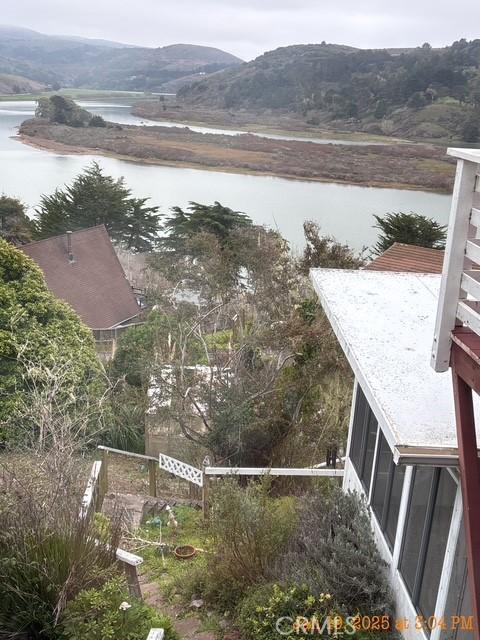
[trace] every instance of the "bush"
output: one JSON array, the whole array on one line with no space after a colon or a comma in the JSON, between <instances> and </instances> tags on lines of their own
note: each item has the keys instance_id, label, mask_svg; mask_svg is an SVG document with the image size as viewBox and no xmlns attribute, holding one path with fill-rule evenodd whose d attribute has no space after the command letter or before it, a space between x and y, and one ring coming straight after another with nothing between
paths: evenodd
<instances>
[{"instance_id":1,"label":"bush","mask_svg":"<svg viewBox=\"0 0 480 640\"><path fill-rule=\"evenodd\" d=\"M204 597L225 608L237 605L241 598L251 586L263 580L276 557L281 554L295 525L295 506L292 498L273 499L268 496L270 482L252 483L245 487L240 487L235 479L221 482L214 493L211 514L211 528L215 549L209 558L205 579L205 588Z\"/></svg>"},{"instance_id":2,"label":"bush","mask_svg":"<svg viewBox=\"0 0 480 640\"><path fill-rule=\"evenodd\" d=\"M94 522L80 519L78 515L78 502L74 493L67 492L61 482L54 482L49 488L45 476L39 475L32 459L28 472L32 477L22 476L20 483L15 477L10 481L7 475L3 476L6 492L0 500L0 637L13 637L25 632L27 639L40 637L49 640L57 637L57 624L68 601L72 600L83 589L101 585L116 573L115 554L120 533L119 525L102 534L100 541L96 541L98 531Z\"/></svg>"},{"instance_id":3,"label":"bush","mask_svg":"<svg viewBox=\"0 0 480 640\"><path fill-rule=\"evenodd\" d=\"M106 123L102 116L98 115L93 115L89 122L89 126L92 127L106 127Z\"/></svg>"},{"instance_id":4,"label":"bush","mask_svg":"<svg viewBox=\"0 0 480 640\"><path fill-rule=\"evenodd\" d=\"M374 541L366 508L356 495L343 493L340 488L336 488L327 495L313 495L303 500L297 528L292 537L289 547L277 562L273 572L273 577L285 584L305 584L316 598L323 592L329 592L333 597L336 610L348 616L359 612L364 615L389 615L393 609L391 596L384 570L386 565L379 554Z\"/></svg>"},{"instance_id":5,"label":"bush","mask_svg":"<svg viewBox=\"0 0 480 640\"><path fill-rule=\"evenodd\" d=\"M281 636L291 639L319 634L318 628L325 630L321 637L351 637L356 639L365 638L392 638L392 632L387 630L382 633L370 634L363 631L355 631L355 614L348 620L336 611L333 596L327 592L315 597L306 586L292 586L286 587L276 584L268 584L260 587L249 594L242 602L235 621L241 632L243 640L278 640Z\"/></svg>"},{"instance_id":6,"label":"bush","mask_svg":"<svg viewBox=\"0 0 480 640\"><path fill-rule=\"evenodd\" d=\"M177 640L178 636L174 630L171 620L167 617L157 613L153 608L141 601L130 597L124 580L117 578L108 582L100 589L91 589L83 591L68 605L62 622L63 640L104 640L108 638L126 640L145 640L151 628L163 628L165 632L165 640ZM122 603L127 603L128 607L122 608Z\"/></svg>"}]
</instances>

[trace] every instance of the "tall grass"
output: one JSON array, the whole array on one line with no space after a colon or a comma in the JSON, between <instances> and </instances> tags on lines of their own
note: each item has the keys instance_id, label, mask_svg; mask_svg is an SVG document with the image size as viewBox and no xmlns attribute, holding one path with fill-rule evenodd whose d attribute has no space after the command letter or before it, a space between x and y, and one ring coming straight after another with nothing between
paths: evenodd
<instances>
[{"instance_id":1,"label":"tall grass","mask_svg":"<svg viewBox=\"0 0 480 640\"><path fill-rule=\"evenodd\" d=\"M27 468L25 458L4 470L0 477L0 639L18 638L51 640L58 637L57 627L66 606L81 590L101 585L115 573L116 549L119 541L120 527L116 524L102 534L95 528L95 521L81 518L78 485L75 478L69 473L60 480L54 475L49 477L49 464L39 469L35 466L38 461L33 456Z\"/></svg>"}]
</instances>

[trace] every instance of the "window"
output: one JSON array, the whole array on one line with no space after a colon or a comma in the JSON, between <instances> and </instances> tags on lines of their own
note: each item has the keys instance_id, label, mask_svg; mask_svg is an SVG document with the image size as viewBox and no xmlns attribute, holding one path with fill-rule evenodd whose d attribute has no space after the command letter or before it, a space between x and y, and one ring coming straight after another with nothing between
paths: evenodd
<instances>
[{"instance_id":1,"label":"window","mask_svg":"<svg viewBox=\"0 0 480 640\"><path fill-rule=\"evenodd\" d=\"M375 514L389 546L391 550L394 545L405 469L404 467L395 465L392 453L382 432L380 430L377 462L374 477L372 508Z\"/></svg>"},{"instance_id":2,"label":"window","mask_svg":"<svg viewBox=\"0 0 480 640\"><path fill-rule=\"evenodd\" d=\"M366 491L369 492L372 471L378 423L359 385L357 390L351 441L350 450L350 457Z\"/></svg>"},{"instance_id":3,"label":"window","mask_svg":"<svg viewBox=\"0 0 480 640\"><path fill-rule=\"evenodd\" d=\"M405 530L400 567L400 571L411 596L412 601L422 615L428 617L433 615L437 596L457 486L447 469L418 467L414 471L412 489Z\"/></svg>"},{"instance_id":4,"label":"window","mask_svg":"<svg viewBox=\"0 0 480 640\"><path fill-rule=\"evenodd\" d=\"M445 612L444 617L445 621L451 621L456 616L463 616L466 622L473 614L472 601L470 595L468 583L467 565L465 537L464 527L462 522L459 535L449 587ZM447 625L448 628L442 633L442 640L472 640L472 631L467 629L461 624Z\"/></svg>"}]
</instances>

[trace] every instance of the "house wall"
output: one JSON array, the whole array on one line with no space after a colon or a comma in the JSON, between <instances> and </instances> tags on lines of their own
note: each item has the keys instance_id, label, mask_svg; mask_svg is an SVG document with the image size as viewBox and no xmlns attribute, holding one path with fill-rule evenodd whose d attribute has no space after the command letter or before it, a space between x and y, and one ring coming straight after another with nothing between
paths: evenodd
<instances>
[{"instance_id":1,"label":"house wall","mask_svg":"<svg viewBox=\"0 0 480 640\"><path fill-rule=\"evenodd\" d=\"M404 530L407 515L413 472L413 466L406 467L404 479L395 540L392 551L389 547L371 506L373 487L373 478L375 473L380 427L378 431L372 470L372 477L369 494L367 495L351 459L350 454L354 413L358 392L358 381L355 382L349 430L343 487L344 491L351 491L357 493L365 499L370 517L374 537L378 549L381 556L387 564L387 576L394 596L396 608L395 616L397 620L406 619L409 623L409 628L402 631L402 636L407 640L446 640L446 638L456 638L455 634L443 632L438 628L432 631L429 636L421 629L415 628L416 615L419 615L411 599L399 570L399 566ZM450 580L462 517L461 489L455 472L451 473L457 484L456 496L451 521L439 589L437 596L435 611L435 617L438 621L444 616ZM445 624L450 625L448 619Z\"/></svg>"}]
</instances>

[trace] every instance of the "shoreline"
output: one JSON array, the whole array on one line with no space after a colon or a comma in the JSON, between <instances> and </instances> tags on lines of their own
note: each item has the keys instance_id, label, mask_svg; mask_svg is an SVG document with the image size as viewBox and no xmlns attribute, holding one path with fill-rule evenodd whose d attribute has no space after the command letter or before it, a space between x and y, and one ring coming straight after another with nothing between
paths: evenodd
<instances>
[{"instance_id":1,"label":"shoreline","mask_svg":"<svg viewBox=\"0 0 480 640\"><path fill-rule=\"evenodd\" d=\"M182 168L233 174L270 177L301 182L309 182L368 188L376 188L435 193L442 195L449 194L449 190L420 185L413 185L402 182L388 182L371 180L355 182L328 177L300 177L286 173L248 169L238 167L212 166L192 162L163 160L156 158L146 158L118 153L100 148L75 146L47 138L32 136L20 132L12 138L28 146L41 150L62 155L96 155L148 166L160 166L176 168Z\"/></svg>"}]
</instances>

